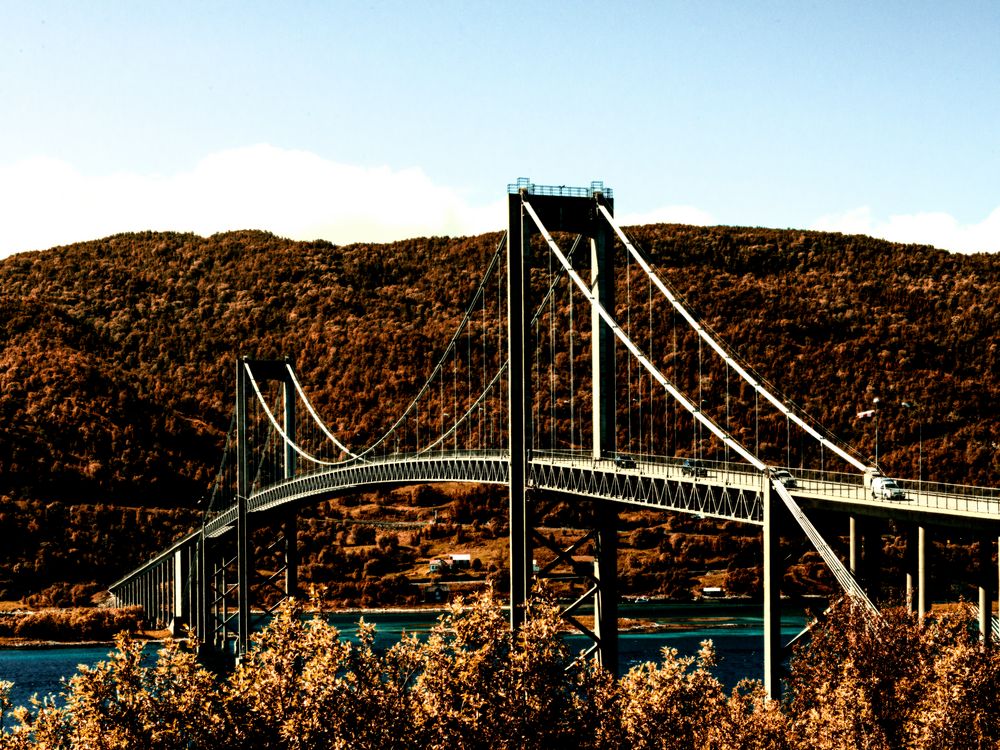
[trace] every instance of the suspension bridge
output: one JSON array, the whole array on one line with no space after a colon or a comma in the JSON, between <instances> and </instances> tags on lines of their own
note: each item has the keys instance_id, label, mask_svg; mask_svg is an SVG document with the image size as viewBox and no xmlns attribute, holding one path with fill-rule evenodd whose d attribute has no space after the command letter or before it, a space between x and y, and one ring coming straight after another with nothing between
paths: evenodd
<instances>
[{"instance_id":1,"label":"suspension bridge","mask_svg":"<svg viewBox=\"0 0 1000 750\"><path fill-rule=\"evenodd\" d=\"M909 531L905 590L921 614L927 611L927 529L943 526L974 531L980 538L979 591L980 630L989 643L995 574L990 561L1000 528L1000 490L893 478L900 491L889 492L877 462L838 439L762 377L695 314L614 219L614 193L598 181L585 188L536 185L523 178L508 187L508 226L458 326L426 381L403 412L386 422L381 436L361 446L329 429L337 415L319 415L290 361L239 359L236 363L235 408L224 457L202 525L108 588L121 604L140 604L155 627L190 625L207 651L239 657L247 650L255 621L298 591L297 512L302 506L371 489L439 482L502 484L509 488L510 623L519 628L534 580L557 576L588 551L593 560L582 596L565 605L563 615L593 643L588 652L614 671L618 660L618 514L636 507L729 520L763 527L764 684L772 696L779 691L781 561L779 535L805 534L844 591L877 617L873 594L881 547L877 524L889 518ZM534 527L541 507L553 501L573 503L588 521L573 544L558 546ZM842 513L849 531L849 551L843 561L806 512ZM592 605L593 625L585 624L580 611Z\"/></svg>"}]
</instances>

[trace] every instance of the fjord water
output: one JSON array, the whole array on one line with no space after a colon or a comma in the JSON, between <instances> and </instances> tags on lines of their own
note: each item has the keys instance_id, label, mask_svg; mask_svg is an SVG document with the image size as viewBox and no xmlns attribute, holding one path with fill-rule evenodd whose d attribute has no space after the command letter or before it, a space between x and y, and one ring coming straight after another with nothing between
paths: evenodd
<instances>
[{"instance_id":1,"label":"fjord water","mask_svg":"<svg viewBox=\"0 0 1000 750\"><path fill-rule=\"evenodd\" d=\"M669 629L651 633L624 632L620 636L620 669L622 673L639 663L658 660L663 647L675 648L682 656L696 655L703 640L710 639L714 643L719 662L712 672L729 689L745 678L763 679L762 617L759 605L718 602L678 604L623 604L620 614L622 618L640 617L662 624ZM59 693L63 688L62 680L73 676L80 664L92 665L107 660L112 647L104 645L18 649L0 649L0 679L14 682L10 697L14 706L27 705L32 695L43 696ZM330 614L329 619L346 638L355 638L359 617L377 625L375 646L387 649L405 633L426 634L437 620L438 612L364 612ZM782 640L787 642L802 629L807 619L800 609L782 613ZM590 643L584 636L567 636L572 651L584 650ZM149 664L155 660L156 645L146 647Z\"/></svg>"}]
</instances>

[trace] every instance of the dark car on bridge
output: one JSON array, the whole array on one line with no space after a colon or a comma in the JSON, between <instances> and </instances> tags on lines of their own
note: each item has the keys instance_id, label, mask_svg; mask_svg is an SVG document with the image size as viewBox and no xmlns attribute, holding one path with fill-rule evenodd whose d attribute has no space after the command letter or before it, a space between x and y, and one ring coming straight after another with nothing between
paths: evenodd
<instances>
[{"instance_id":1,"label":"dark car on bridge","mask_svg":"<svg viewBox=\"0 0 1000 750\"><path fill-rule=\"evenodd\" d=\"M789 471L782 469L773 472L773 477L778 480L781 484L790 489L798 488L798 482Z\"/></svg>"},{"instance_id":2,"label":"dark car on bridge","mask_svg":"<svg viewBox=\"0 0 1000 750\"><path fill-rule=\"evenodd\" d=\"M616 468L625 469L634 469L638 467L635 461L631 456L624 454L615 455L614 462Z\"/></svg>"},{"instance_id":3,"label":"dark car on bridge","mask_svg":"<svg viewBox=\"0 0 1000 750\"><path fill-rule=\"evenodd\" d=\"M706 477L708 474L707 468L699 461L695 459L685 459L681 467L681 472L683 476L702 477Z\"/></svg>"}]
</instances>

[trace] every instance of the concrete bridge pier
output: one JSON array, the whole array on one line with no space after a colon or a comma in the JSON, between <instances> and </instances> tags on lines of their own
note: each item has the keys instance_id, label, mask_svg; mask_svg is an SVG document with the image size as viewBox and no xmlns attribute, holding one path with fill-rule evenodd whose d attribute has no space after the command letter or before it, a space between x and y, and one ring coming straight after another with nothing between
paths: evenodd
<instances>
[{"instance_id":1,"label":"concrete bridge pier","mask_svg":"<svg viewBox=\"0 0 1000 750\"><path fill-rule=\"evenodd\" d=\"M190 624L191 604L190 596L193 588L190 584L191 567L190 562L190 548L184 547L174 551L173 559L172 616L169 626L172 636L177 637L183 635L184 628Z\"/></svg>"},{"instance_id":2,"label":"concrete bridge pier","mask_svg":"<svg viewBox=\"0 0 1000 750\"><path fill-rule=\"evenodd\" d=\"M978 620L980 636L985 646L989 647L992 640L992 630L993 586L992 537L981 536L978 541L978 605L979 613Z\"/></svg>"},{"instance_id":3,"label":"concrete bridge pier","mask_svg":"<svg viewBox=\"0 0 1000 750\"><path fill-rule=\"evenodd\" d=\"M917 554L917 545L916 541L917 527L913 524L908 524L903 527L905 536L904 541L903 566L904 574L904 603L908 613L912 614L915 610Z\"/></svg>"},{"instance_id":4,"label":"concrete bridge pier","mask_svg":"<svg viewBox=\"0 0 1000 750\"><path fill-rule=\"evenodd\" d=\"M297 538L298 528L296 511L292 509L285 517L283 524L284 548L284 593L286 598L298 598L299 594L298 577L298 565Z\"/></svg>"},{"instance_id":5,"label":"concrete bridge pier","mask_svg":"<svg viewBox=\"0 0 1000 750\"><path fill-rule=\"evenodd\" d=\"M929 600L927 594L927 568L926 564L927 558L927 531L925 525L921 524L917 528L917 570L918 580L917 584L918 596L918 601L917 610L918 616L922 621L928 610Z\"/></svg>"},{"instance_id":6,"label":"concrete bridge pier","mask_svg":"<svg viewBox=\"0 0 1000 750\"><path fill-rule=\"evenodd\" d=\"M598 644L598 659L602 666L616 676L619 672L618 615L618 601L619 597L617 564L618 550L618 513L610 504L600 503L597 509L597 547L594 564L594 575L597 583L594 598L594 623Z\"/></svg>"},{"instance_id":7,"label":"concrete bridge pier","mask_svg":"<svg viewBox=\"0 0 1000 750\"><path fill-rule=\"evenodd\" d=\"M923 524L909 523L905 528L904 568L905 572L905 603L908 612L912 613L916 612L921 619L926 615L928 602L927 595L927 545L926 528Z\"/></svg>"},{"instance_id":8,"label":"concrete bridge pier","mask_svg":"<svg viewBox=\"0 0 1000 750\"><path fill-rule=\"evenodd\" d=\"M284 595L289 598L298 597L297 510L291 505L285 512L282 520L284 543ZM286 377L282 379L283 389L283 417L285 433L293 439L296 434L296 395L290 378ZM284 480L289 480L295 477L297 456L291 444L287 442L284 445L282 468Z\"/></svg>"}]
</instances>

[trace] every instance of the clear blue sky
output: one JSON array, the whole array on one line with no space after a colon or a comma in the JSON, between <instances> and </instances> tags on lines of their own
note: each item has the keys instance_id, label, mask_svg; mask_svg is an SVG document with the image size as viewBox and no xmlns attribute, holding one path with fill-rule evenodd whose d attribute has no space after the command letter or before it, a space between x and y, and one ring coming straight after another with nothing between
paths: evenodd
<instances>
[{"instance_id":1,"label":"clear blue sky","mask_svg":"<svg viewBox=\"0 0 1000 750\"><path fill-rule=\"evenodd\" d=\"M525 175L542 184L586 184L598 178L615 189L617 213L625 219L840 229L964 250L1000 250L1000 2L630 2L158 2L0 2L0 255L141 228L211 231L257 227L298 238L324 236L336 243L410 234L461 234L502 228L506 183Z\"/></svg>"}]
</instances>

